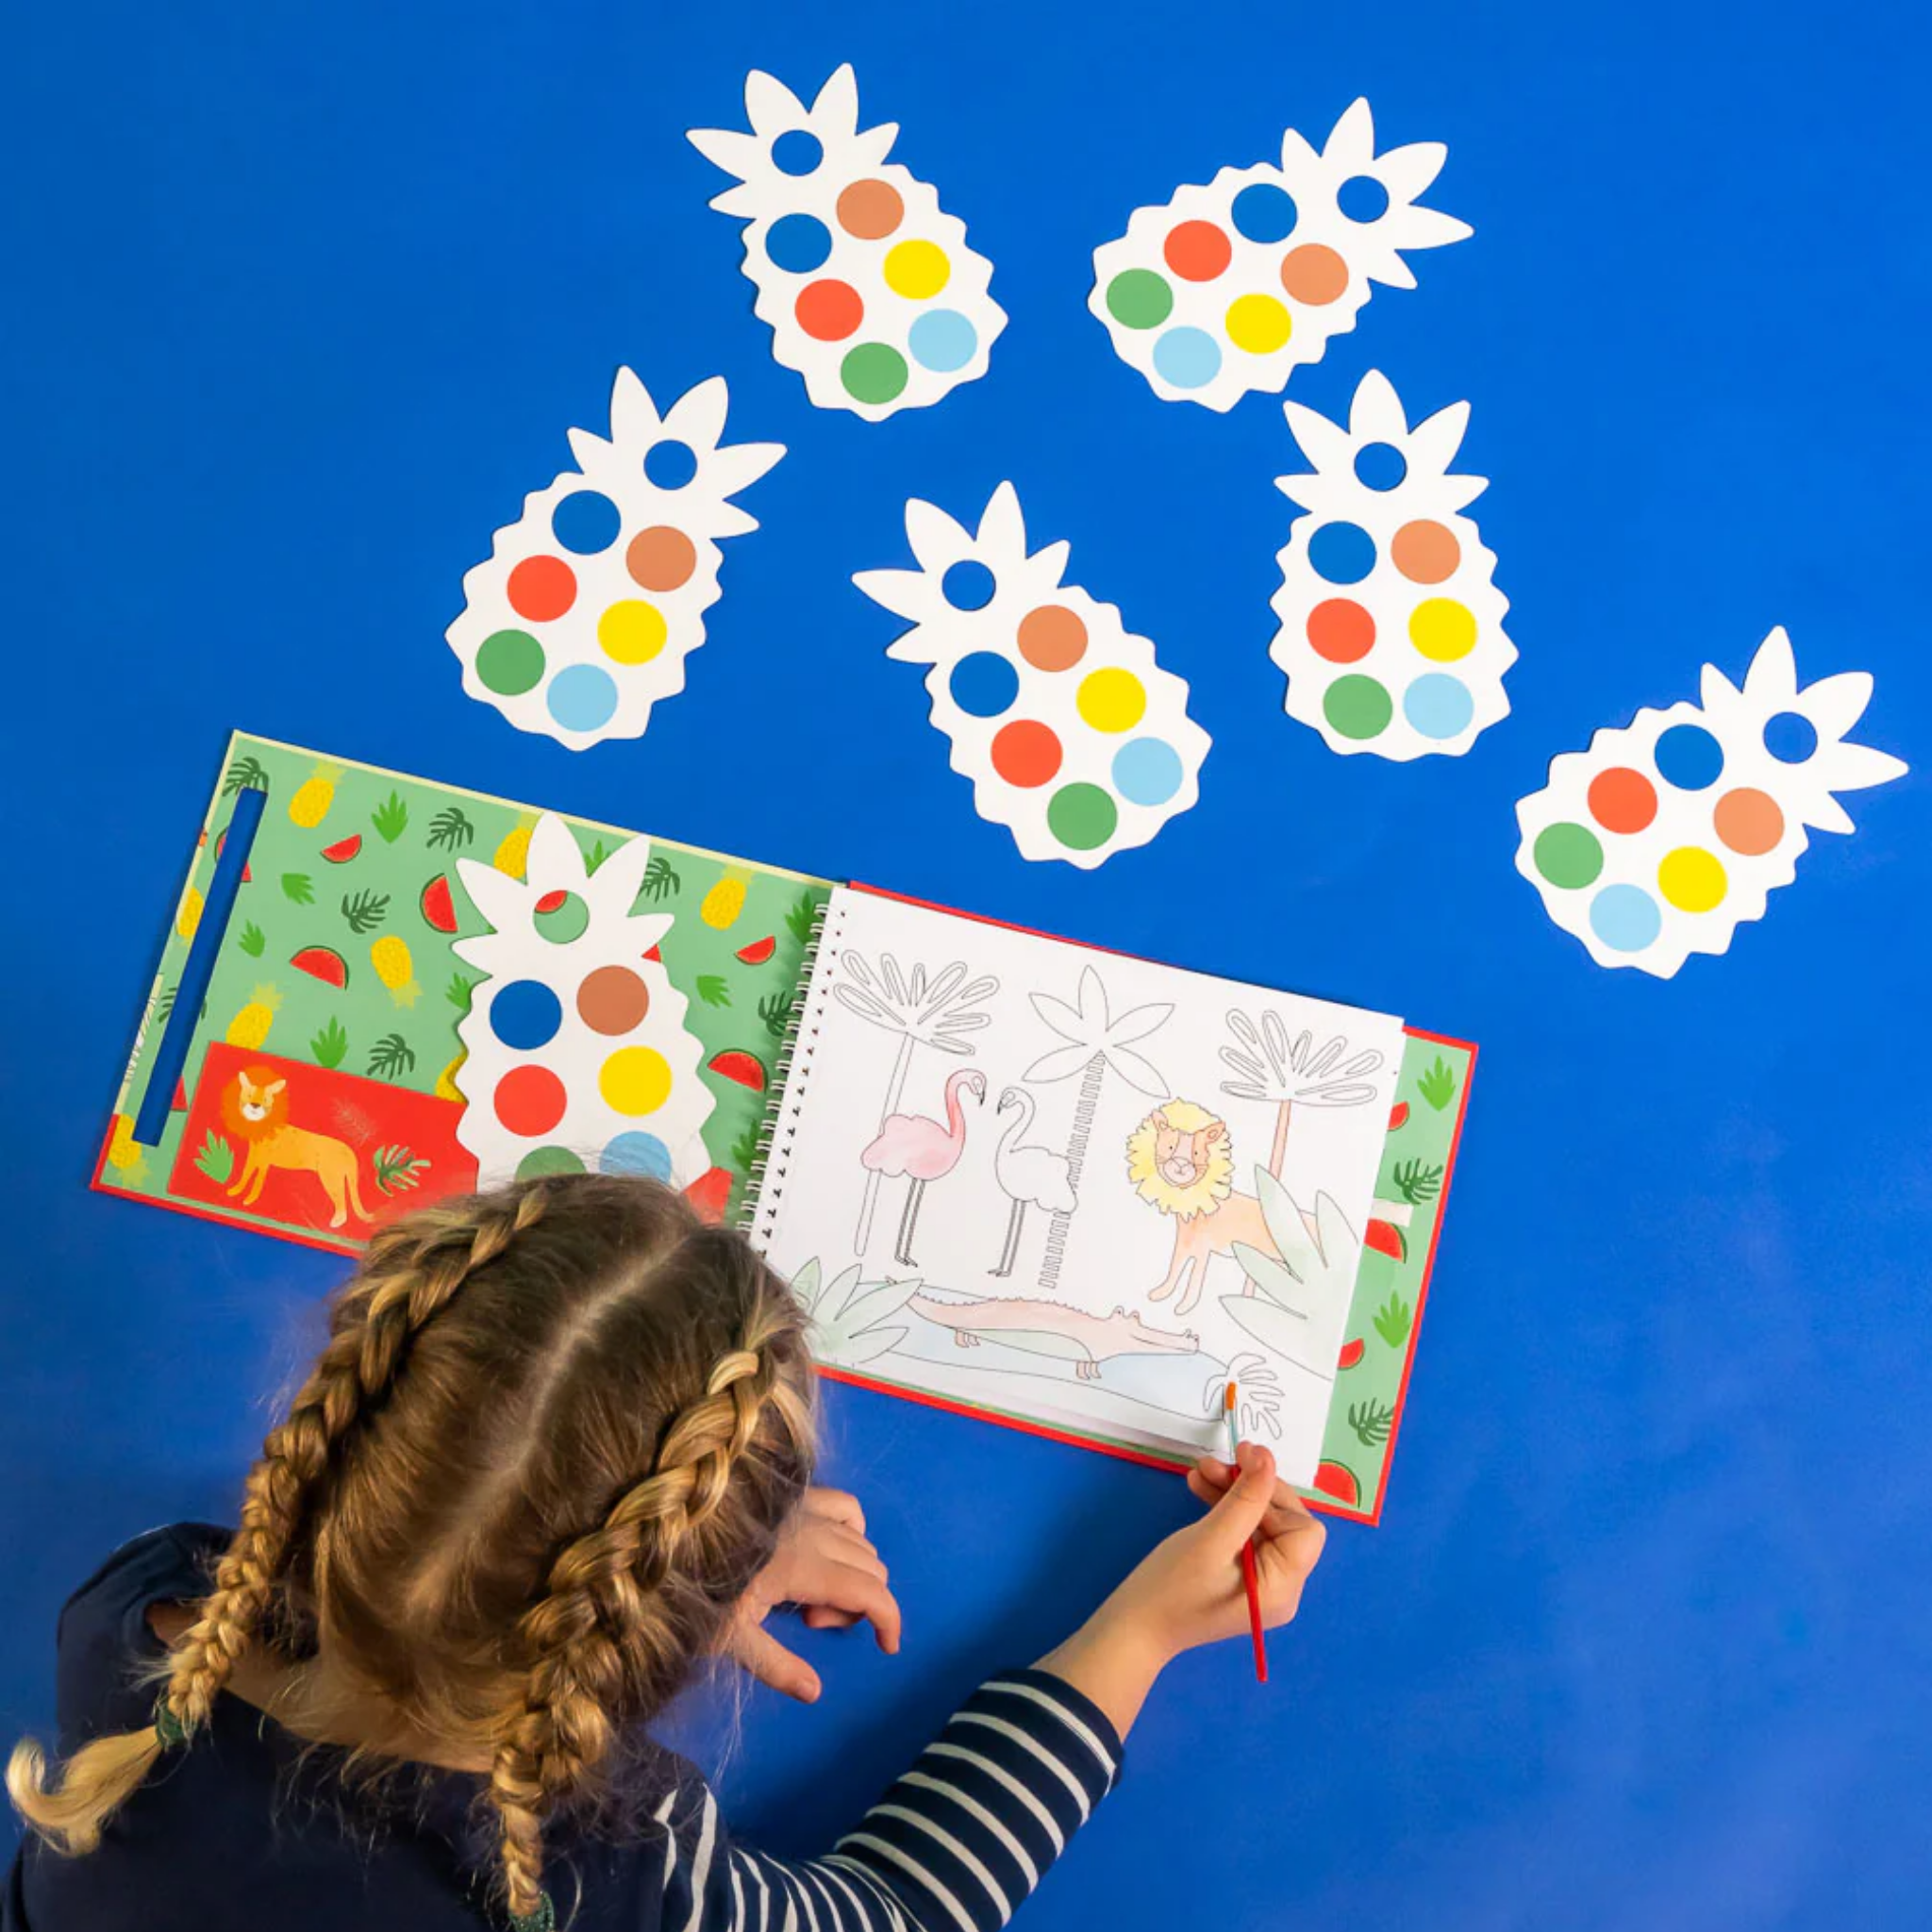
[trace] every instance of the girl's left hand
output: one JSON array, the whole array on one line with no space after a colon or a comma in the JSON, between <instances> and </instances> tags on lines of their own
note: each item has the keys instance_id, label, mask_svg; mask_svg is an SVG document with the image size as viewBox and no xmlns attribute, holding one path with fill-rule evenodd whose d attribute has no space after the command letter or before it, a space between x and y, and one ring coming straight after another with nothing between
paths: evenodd
<instances>
[{"instance_id":1,"label":"girl's left hand","mask_svg":"<svg viewBox=\"0 0 1932 1932\"><path fill-rule=\"evenodd\" d=\"M823 1687L815 1670L764 1629L765 1619L781 1605L797 1607L809 1628L845 1628L864 1620L872 1624L880 1649L890 1654L898 1651L902 1613L889 1587L887 1568L864 1534L864 1514L855 1496L840 1491L816 1487L808 1490L777 1551L739 1603L719 1647L763 1682L807 1704L817 1701Z\"/></svg>"}]
</instances>

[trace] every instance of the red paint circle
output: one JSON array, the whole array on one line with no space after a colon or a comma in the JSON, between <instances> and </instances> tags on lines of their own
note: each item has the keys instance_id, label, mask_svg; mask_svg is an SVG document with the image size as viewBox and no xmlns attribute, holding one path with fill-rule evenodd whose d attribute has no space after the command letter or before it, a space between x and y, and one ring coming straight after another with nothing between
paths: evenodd
<instances>
[{"instance_id":1,"label":"red paint circle","mask_svg":"<svg viewBox=\"0 0 1932 1932\"><path fill-rule=\"evenodd\" d=\"M1162 251L1168 267L1179 277L1195 282L1208 282L1224 273L1231 259L1231 244L1226 235L1211 223L1196 220L1182 223L1169 233Z\"/></svg>"},{"instance_id":2,"label":"red paint circle","mask_svg":"<svg viewBox=\"0 0 1932 1932\"><path fill-rule=\"evenodd\" d=\"M1650 825L1656 816L1657 802L1656 790L1647 777L1634 769L1618 767L1600 772L1591 781L1586 797L1591 815L1608 832L1625 835L1641 832Z\"/></svg>"},{"instance_id":3,"label":"red paint circle","mask_svg":"<svg viewBox=\"0 0 1932 1932\"><path fill-rule=\"evenodd\" d=\"M1056 733L1046 724L1031 720L1019 720L1003 726L991 741L991 756L994 771L1007 782L1022 789L1032 789L1051 781L1060 770L1063 750Z\"/></svg>"},{"instance_id":4,"label":"red paint circle","mask_svg":"<svg viewBox=\"0 0 1932 1932\"><path fill-rule=\"evenodd\" d=\"M1311 648L1327 662L1353 663L1367 656L1375 641L1375 624L1369 610L1348 598L1328 598L1308 612L1305 631Z\"/></svg>"},{"instance_id":5,"label":"red paint circle","mask_svg":"<svg viewBox=\"0 0 1932 1932\"><path fill-rule=\"evenodd\" d=\"M530 1138L549 1132L562 1119L567 1104L566 1091L559 1077L546 1066L527 1064L511 1069L497 1085L491 1101L498 1121L508 1132Z\"/></svg>"},{"instance_id":6,"label":"red paint circle","mask_svg":"<svg viewBox=\"0 0 1932 1932\"><path fill-rule=\"evenodd\" d=\"M575 602L577 588L575 573L565 561L553 556L541 555L525 558L512 569L508 581L508 598L516 614L530 622L549 622L565 614Z\"/></svg>"},{"instance_id":7,"label":"red paint circle","mask_svg":"<svg viewBox=\"0 0 1932 1932\"><path fill-rule=\"evenodd\" d=\"M856 332L863 320L864 308L860 295L847 283L835 279L824 279L809 283L797 296L793 310L800 328L812 339L823 341L843 341Z\"/></svg>"}]
</instances>

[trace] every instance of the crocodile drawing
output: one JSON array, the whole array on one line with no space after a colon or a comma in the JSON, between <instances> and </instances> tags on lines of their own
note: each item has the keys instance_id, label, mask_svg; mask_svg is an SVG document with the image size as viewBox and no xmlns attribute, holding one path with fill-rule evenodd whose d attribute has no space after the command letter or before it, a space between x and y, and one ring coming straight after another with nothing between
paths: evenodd
<instances>
[{"instance_id":1,"label":"crocodile drawing","mask_svg":"<svg viewBox=\"0 0 1932 1932\"><path fill-rule=\"evenodd\" d=\"M1079 1380L1097 1380L1102 1360L1122 1355L1191 1354L1199 1352L1199 1337L1192 1331L1170 1331L1148 1326L1140 1316L1117 1306L1109 1316L1098 1317L1062 1304L1038 1299L998 1299L947 1303L916 1292L905 1306L936 1324L952 1329L958 1347L974 1347L985 1335L1024 1352L1073 1361Z\"/></svg>"}]
</instances>

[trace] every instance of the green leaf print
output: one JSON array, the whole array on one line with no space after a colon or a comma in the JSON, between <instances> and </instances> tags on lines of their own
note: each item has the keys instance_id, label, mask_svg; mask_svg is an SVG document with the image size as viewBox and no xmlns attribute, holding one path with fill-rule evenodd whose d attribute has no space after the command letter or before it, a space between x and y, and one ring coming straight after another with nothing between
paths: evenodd
<instances>
[{"instance_id":1,"label":"green leaf print","mask_svg":"<svg viewBox=\"0 0 1932 1932\"><path fill-rule=\"evenodd\" d=\"M808 892L800 896L784 915L784 923L792 939L799 944L805 944L808 941L817 917L820 901Z\"/></svg>"},{"instance_id":2,"label":"green leaf print","mask_svg":"<svg viewBox=\"0 0 1932 1932\"><path fill-rule=\"evenodd\" d=\"M1418 1093L1434 1109L1441 1112L1456 1092L1456 1076L1441 1057L1438 1056L1430 1068L1418 1080Z\"/></svg>"},{"instance_id":3,"label":"green leaf print","mask_svg":"<svg viewBox=\"0 0 1932 1932\"><path fill-rule=\"evenodd\" d=\"M383 924L391 902L388 895L366 890L352 895L345 895L341 902L341 910L351 930L359 936L364 935Z\"/></svg>"},{"instance_id":4,"label":"green leaf print","mask_svg":"<svg viewBox=\"0 0 1932 1932\"><path fill-rule=\"evenodd\" d=\"M789 993L768 995L758 1002L758 1012L769 1034L775 1040L782 1040L789 1026L795 998Z\"/></svg>"},{"instance_id":5,"label":"green leaf print","mask_svg":"<svg viewBox=\"0 0 1932 1932\"><path fill-rule=\"evenodd\" d=\"M339 1020L333 1017L309 1041L309 1054L318 1066L331 1070L339 1067L348 1050L348 1038Z\"/></svg>"},{"instance_id":6,"label":"green leaf print","mask_svg":"<svg viewBox=\"0 0 1932 1932\"><path fill-rule=\"evenodd\" d=\"M695 986L699 997L708 1006L714 1008L729 1008L731 1003L725 977L718 974L703 974L696 977Z\"/></svg>"},{"instance_id":7,"label":"green leaf print","mask_svg":"<svg viewBox=\"0 0 1932 1932\"><path fill-rule=\"evenodd\" d=\"M312 882L308 874L300 873L288 873L281 875L280 885L284 895L294 904L306 906L313 902L314 895Z\"/></svg>"},{"instance_id":8,"label":"green leaf print","mask_svg":"<svg viewBox=\"0 0 1932 1932\"><path fill-rule=\"evenodd\" d=\"M375 808L372 815L372 824L384 841L392 844L406 828L408 821L408 807L393 789L386 800Z\"/></svg>"},{"instance_id":9,"label":"green leaf print","mask_svg":"<svg viewBox=\"0 0 1932 1932\"><path fill-rule=\"evenodd\" d=\"M1347 1412L1348 1424L1364 1445L1371 1448L1379 1447L1388 1441L1393 1424L1394 1411L1392 1407L1371 1399L1361 1403L1351 1405Z\"/></svg>"},{"instance_id":10,"label":"green leaf print","mask_svg":"<svg viewBox=\"0 0 1932 1932\"><path fill-rule=\"evenodd\" d=\"M455 1008L458 1013L466 1015L471 1009L475 982L459 973L453 975L444 995L447 1002Z\"/></svg>"},{"instance_id":11,"label":"green leaf print","mask_svg":"<svg viewBox=\"0 0 1932 1932\"><path fill-rule=\"evenodd\" d=\"M649 862L640 891L640 897L656 903L666 896L681 891L681 878L665 857L660 854L654 854Z\"/></svg>"},{"instance_id":12,"label":"green leaf print","mask_svg":"<svg viewBox=\"0 0 1932 1932\"><path fill-rule=\"evenodd\" d=\"M227 1140L210 1129L206 1132L204 1143L194 1159L194 1166L204 1176L216 1185L225 1185L232 1178L235 1150Z\"/></svg>"},{"instance_id":13,"label":"green leaf print","mask_svg":"<svg viewBox=\"0 0 1932 1932\"><path fill-rule=\"evenodd\" d=\"M1440 1191L1444 1170L1441 1164L1425 1164L1418 1158L1396 1164L1392 1174L1393 1184L1403 1199L1411 1206L1421 1206L1434 1199Z\"/></svg>"},{"instance_id":14,"label":"green leaf print","mask_svg":"<svg viewBox=\"0 0 1932 1932\"><path fill-rule=\"evenodd\" d=\"M391 1034L382 1038L371 1051L367 1071L372 1077L392 1080L400 1074L413 1071L417 1057L401 1034Z\"/></svg>"},{"instance_id":15,"label":"green leaf print","mask_svg":"<svg viewBox=\"0 0 1932 1932\"><path fill-rule=\"evenodd\" d=\"M249 921L244 925L238 939L238 944L242 952L253 958L261 957L265 947L265 936L260 927Z\"/></svg>"},{"instance_id":16,"label":"green leaf print","mask_svg":"<svg viewBox=\"0 0 1932 1932\"><path fill-rule=\"evenodd\" d=\"M431 820L426 840L427 844L434 849L460 850L468 847L474 840L475 828L464 813L455 806L449 806L437 812Z\"/></svg>"},{"instance_id":17,"label":"green leaf print","mask_svg":"<svg viewBox=\"0 0 1932 1932\"><path fill-rule=\"evenodd\" d=\"M1401 1348L1408 1337L1412 1320L1412 1307L1398 1294L1391 1293L1388 1301L1374 1316L1374 1325L1384 1341L1392 1348Z\"/></svg>"},{"instance_id":18,"label":"green leaf print","mask_svg":"<svg viewBox=\"0 0 1932 1932\"><path fill-rule=\"evenodd\" d=\"M222 791L224 796L230 796L243 790L267 790L269 783L269 774L265 766L251 755L245 755L230 764L225 774Z\"/></svg>"}]
</instances>

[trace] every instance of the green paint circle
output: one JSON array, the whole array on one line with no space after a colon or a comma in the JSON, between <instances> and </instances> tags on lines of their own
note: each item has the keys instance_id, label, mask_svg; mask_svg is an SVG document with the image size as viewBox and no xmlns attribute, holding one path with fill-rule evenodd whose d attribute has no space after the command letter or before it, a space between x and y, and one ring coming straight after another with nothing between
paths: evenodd
<instances>
[{"instance_id":1,"label":"green paint circle","mask_svg":"<svg viewBox=\"0 0 1932 1932\"><path fill-rule=\"evenodd\" d=\"M554 1145L538 1148L525 1157L516 1169L516 1178L521 1181L555 1174L580 1174L586 1171L582 1159L569 1149Z\"/></svg>"},{"instance_id":2,"label":"green paint circle","mask_svg":"<svg viewBox=\"0 0 1932 1932\"><path fill-rule=\"evenodd\" d=\"M864 343L848 352L841 364L841 380L847 391L859 403L879 406L896 399L908 385L908 363L897 350L883 343Z\"/></svg>"},{"instance_id":3,"label":"green paint circle","mask_svg":"<svg viewBox=\"0 0 1932 1932\"><path fill-rule=\"evenodd\" d=\"M1323 699L1324 715L1330 726L1341 736L1357 741L1371 740L1386 729L1392 716L1392 702L1387 690L1376 679L1357 674L1340 677L1329 686Z\"/></svg>"},{"instance_id":4,"label":"green paint circle","mask_svg":"<svg viewBox=\"0 0 1932 1932\"><path fill-rule=\"evenodd\" d=\"M1057 839L1072 850L1085 851L1095 849L1111 838L1118 822L1118 810L1110 794L1094 784L1081 782L1067 785L1055 793L1047 808L1047 825Z\"/></svg>"},{"instance_id":5,"label":"green paint circle","mask_svg":"<svg viewBox=\"0 0 1932 1932\"><path fill-rule=\"evenodd\" d=\"M551 943L566 944L579 937L588 927L590 917L587 905L579 895L566 892L558 896L561 902L552 906L546 901L541 902L533 916L533 924L538 934Z\"/></svg>"},{"instance_id":6,"label":"green paint circle","mask_svg":"<svg viewBox=\"0 0 1932 1932\"><path fill-rule=\"evenodd\" d=\"M488 690L499 695L517 696L533 690L545 675L545 657L541 643L529 633L516 629L507 629L492 634L482 642L475 660L476 674Z\"/></svg>"},{"instance_id":7,"label":"green paint circle","mask_svg":"<svg viewBox=\"0 0 1932 1932\"><path fill-rule=\"evenodd\" d=\"M1136 329L1151 328L1166 321L1174 308L1173 290L1161 275L1147 269L1131 269L1115 275L1106 288L1105 302L1110 316L1124 326Z\"/></svg>"},{"instance_id":8,"label":"green paint circle","mask_svg":"<svg viewBox=\"0 0 1932 1932\"><path fill-rule=\"evenodd\" d=\"M1560 889L1573 890L1588 886L1599 876L1603 867L1603 850L1597 838L1587 826L1566 821L1550 825L1538 835L1533 847L1533 860L1537 870L1548 883Z\"/></svg>"}]
</instances>

